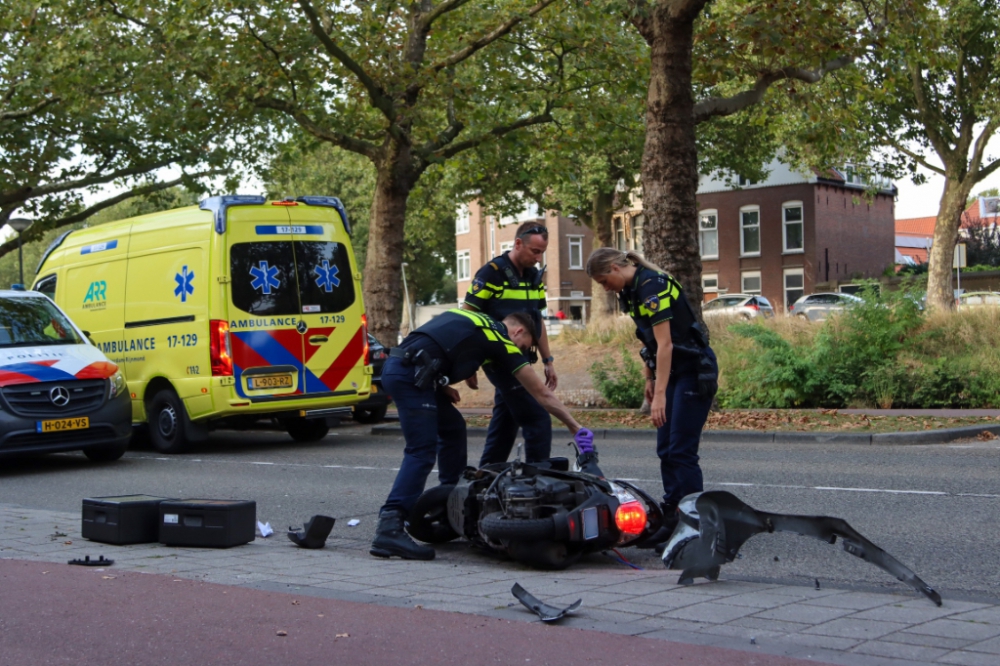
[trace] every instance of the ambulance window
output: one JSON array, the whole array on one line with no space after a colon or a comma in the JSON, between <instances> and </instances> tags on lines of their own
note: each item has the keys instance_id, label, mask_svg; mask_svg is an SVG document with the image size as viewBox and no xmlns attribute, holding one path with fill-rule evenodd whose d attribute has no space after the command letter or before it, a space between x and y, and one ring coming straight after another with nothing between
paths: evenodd
<instances>
[{"instance_id":1,"label":"ambulance window","mask_svg":"<svg viewBox=\"0 0 1000 666\"><path fill-rule=\"evenodd\" d=\"M352 305L355 300L354 282L347 247L342 244L330 242L315 242L295 241L295 247L303 311L316 312L315 306L319 306L318 312L335 313L343 311Z\"/></svg>"},{"instance_id":2,"label":"ambulance window","mask_svg":"<svg viewBox=\"0 0 1000 666\"><path fill-rule=\"evenodd\" d=\"M255 242L234 244L230 249L232 277L232 301L235 307L251 314L264 315L294 315L300 312L292 242Z\"/></svg>"},{"instance_id":3,"label":"ambulance window","mask_svg":"<svg viewBox=\"0 0 1000 666\"><path fill-rule=\"evenodd\" d=\"M52 300L55 300L57 277L56 275L49 275L39 280L35 283L34 290L44 294Z\"/></svg>"}]
</instances>

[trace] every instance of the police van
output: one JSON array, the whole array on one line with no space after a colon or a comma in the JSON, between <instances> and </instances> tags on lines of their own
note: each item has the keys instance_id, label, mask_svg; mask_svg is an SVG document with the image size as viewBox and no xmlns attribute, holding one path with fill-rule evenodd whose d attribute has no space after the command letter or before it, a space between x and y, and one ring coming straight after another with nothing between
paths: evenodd
<instances>
[{"instance_id":1,"label":"police van","mask_svg":"<svg viewBox=\"0 0 1000 666\"><path fill-rule=\"evenodd\" d=\"M135 423L147 423L153 446L163 453L179 453L191 442L205 439L210 427L245 426L263 418L275 418L297 441L315 441L327 435L327 417L350 414L350 406L369 397L372 368L367 364L368 338L358 269L351 243L349 221L340 200L332 197L301 197L295 200L269 201L262 196L230 195L207 198L198 205L119 221L67 233L56 240L42 258L33 289L49 295L125 374Z\"/></svg>"}]
</instances>

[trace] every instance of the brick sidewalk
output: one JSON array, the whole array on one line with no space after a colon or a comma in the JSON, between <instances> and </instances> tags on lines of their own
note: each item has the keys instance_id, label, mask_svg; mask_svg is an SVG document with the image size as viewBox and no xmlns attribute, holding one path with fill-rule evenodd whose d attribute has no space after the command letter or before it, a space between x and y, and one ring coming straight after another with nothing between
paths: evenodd
<instances>
[{"instance_id":1,"label":"brick sidewalk","mask_svg":"<svg viewBox=\"0 0 1000 666\"><path fill-rule=\"evenodd\" d=\"M660 569L637 571L591 562L560 572L537 572L512 563L480 558L470 559L463 543L440 547L435 562L384 561L368 556L367 544L344 536L348 529L338 524L324 551L296 549L282 534L229 550L170 548L154 544L118 547L88 542L79 537L80 514L53 512L0 504L0 558L62 563L71 558L104 555L116 560L113 570L170 574L176 578L395 607L433 609L525 622L538 622L511 597L510 588L515 581L546 602L566 605L582 597L584 606L561 626L722 648L734 648L749 654L776 655L849 665L955 664L975 666L1000 664L1000 605L948 600L939 608L914 593L888 594L728 581L676 586L677 573Z\"/></svg>"}]
</instances>

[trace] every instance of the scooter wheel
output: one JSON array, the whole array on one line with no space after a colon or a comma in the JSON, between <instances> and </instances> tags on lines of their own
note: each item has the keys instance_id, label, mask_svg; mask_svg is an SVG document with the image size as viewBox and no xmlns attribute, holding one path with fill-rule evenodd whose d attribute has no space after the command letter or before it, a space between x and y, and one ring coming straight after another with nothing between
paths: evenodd
<instances>
[{"instance_id":1,"label":"scooter wheel","mask_svg":"<svg viewBox=\"0 0 1000 666\"><path fill-rule=\"evenodd\" d=\"M484 535L495 540L526 541L539 541L553 538L555 533L555 525L553 519L549 517L538 519L507 519L500 513L494 513L483 518L480 524L480 528Z\"/></svg>"},{"instance_id":2,"label":"scooter wheel","mask_svg":"<svg viewBox=\"0 0 1000 666\"><path fill-rule=\"evenodd\" d=\"M454 485L440 485L427 490L421 494L410 513L406 530L414 538L422 542L436 544L449 542L461 536L451 526L448 521L447 508L448 499L455 487Z\"/></svg>"}]
</instances>

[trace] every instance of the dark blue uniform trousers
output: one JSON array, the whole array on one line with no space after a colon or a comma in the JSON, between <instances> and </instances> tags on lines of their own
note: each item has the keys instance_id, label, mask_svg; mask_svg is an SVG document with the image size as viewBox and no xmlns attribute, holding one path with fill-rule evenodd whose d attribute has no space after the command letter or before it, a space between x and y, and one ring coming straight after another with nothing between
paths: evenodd
<instances>
[{"instance_id":1,"label":"dark blue uniform trousers","mask_svg":"<svg viewBox=\"0 0 1000 666\"><path fill-rule=\"evenodd\" d=\"M522 431L525 444L525 461L532 462L547 460L551 455L552 424L550 415L512 375L497 373L487 368L483 368L488 379L495 387L494 407L479 467L487 464L507 461L512 451L519 426Z\"/></svg>"},{"instance_id":2,"label":"dark blue uniform trousers","mask_svg":"<svg viewBox=\"0 0 1000 666\"><path fill-rule=\"evenodd\" d=\"M390 357L383 366L382 377L383 386L396 404L405 440L403 461L388 497L380 512L392 509L401 510L408 515L424 489L425 484L437 459L440 484L456 484L467 463L466 422L460 413L445 395L434 387L419 389L414 384L415 368L394 357Z\"/></svg>"},{"instance_id":3,"label":"dark blue uniform trousers","mask_svg":"<svg viewBox=\"0 0 1000 666\"><path fill-rule=\"evenodd\" d=\"M688 372L677 376L671 376L666 389L666 423L657 429L657 454L660 459L661 476L664 490L664 503L669 506L676 506L682 498L690 494L703 491L703 477L699 462L698 448L702 431L712 404L712 397L704 398L698 394L698 380L696 372Z\"/></svg>"}]
</instances>

